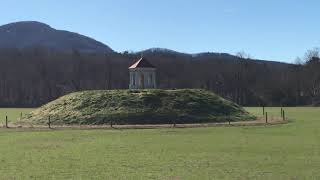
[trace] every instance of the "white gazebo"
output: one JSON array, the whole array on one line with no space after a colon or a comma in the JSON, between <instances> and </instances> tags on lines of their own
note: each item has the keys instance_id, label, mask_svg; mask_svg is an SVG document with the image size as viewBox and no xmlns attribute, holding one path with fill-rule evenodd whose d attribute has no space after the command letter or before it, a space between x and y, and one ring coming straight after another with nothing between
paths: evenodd
<instances>
[{"instance_id":1,"label":"white gazebo","mask_svg":"<svg viewBox=\"0 0 320 180\"><path fill-rule=\"evenodd\" d=\"M131 66L129 67L130 79L129 89L152 89L156 88L156 68L148 61L144 58L143 57L141 58Z\"/></svg>"}]
</instances>

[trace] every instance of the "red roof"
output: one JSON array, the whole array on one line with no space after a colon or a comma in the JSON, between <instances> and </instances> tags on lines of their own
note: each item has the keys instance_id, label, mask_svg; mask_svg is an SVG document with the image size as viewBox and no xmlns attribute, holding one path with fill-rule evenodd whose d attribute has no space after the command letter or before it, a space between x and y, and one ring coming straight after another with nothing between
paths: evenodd
<instances>
[{"instance_id":1,"label":"red roof","mask_svg":"<svg viewBox=\"0 0 320 180\"><path fill-rule=\"evenodd\" d=\"M140 59L132 65L128 68L130 69L139 68L155 68L155 66L154 66L148 61L144 58L142 58Z\"/></svg>"}]
</instances>

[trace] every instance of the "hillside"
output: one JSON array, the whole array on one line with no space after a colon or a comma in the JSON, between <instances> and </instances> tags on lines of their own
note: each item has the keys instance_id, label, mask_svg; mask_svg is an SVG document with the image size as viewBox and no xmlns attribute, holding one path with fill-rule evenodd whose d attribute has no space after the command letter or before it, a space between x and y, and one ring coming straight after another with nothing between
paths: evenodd
<instances>
[{"instance_id":1,"label":"hillside","mask_svg":"<svg viewBox=\"0 0 320 180\"><path fill-rule=\"evenodd\" d=\"M152 48L137 52L133 52L132 54L138 56L142 54L148 56L153 57L151 56L158 57L156 56L169 57L176 57L180 59L190 59L196 61L217 60L221 60L229 62L236 63L239 61L239 57L235 55L230 54L226 53L210 52L203 52L191 54L189 53L178 52L170 49L162 48ZM286 67L290 64L273 60L268 60L256 59L252 58L250 59L245 59L248 61L259 64L267 64L276 67Z\"/></svg>"},{"instance_id":2,"label":"hillside","mask_svg":"<svg viewBox=\"0 0 320 180\"><path fill-rule=\"evenodd\" d=\"M230 120L234 121L249 120L254 118L241 107L214 94L214 93L202 90L182 89L184 90L146 90L138 91L122 90L100 91L88 91L73 93L62 97L39 108L28 115L24 121L40 124L46 124L50 115L53 124L104 124L112 122L119 124L163 124L176 122L177 123L217 122Z\"/></svg>"},{"instance_id":3,"label":"hillside","mask_svg":"<svg viewBox=\"0 0 320 180\"><path fill-rule=\"evenodd\" d=\"M91 38L75 33L61 30L57 30L53 28L46 24L38 22L32 21L23 21L0 26L0 48L9 48L28 49L38 47L46 48L64 52L72 52L73 50L77 50L81 52L93 53L94 52L104 53L113 52L111 48L106 45Z\"/></svg>"}]
</instances>

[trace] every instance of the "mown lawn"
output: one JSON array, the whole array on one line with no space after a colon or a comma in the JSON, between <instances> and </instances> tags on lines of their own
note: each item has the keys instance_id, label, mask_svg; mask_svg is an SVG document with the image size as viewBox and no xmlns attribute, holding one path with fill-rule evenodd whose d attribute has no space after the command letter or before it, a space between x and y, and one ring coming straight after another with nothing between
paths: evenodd
<instances>
[{"instance_id":1,"label":"mown lawn","mask_svg":"<svg viewBox=\"0 0 320 180\"><path fill-rule=\"evenodd\" d=\"M285 108L288 116L293 122L284 125L252 127L226 127L183 129L128 130L71 130L41 131L0 129L0 179L273 179L320 179L320 108ZM267 108L268 113L276 115L280 113L280 108ZM252 113L261 114L261 108L246 108Z\"/></svg>"}]
</instances>

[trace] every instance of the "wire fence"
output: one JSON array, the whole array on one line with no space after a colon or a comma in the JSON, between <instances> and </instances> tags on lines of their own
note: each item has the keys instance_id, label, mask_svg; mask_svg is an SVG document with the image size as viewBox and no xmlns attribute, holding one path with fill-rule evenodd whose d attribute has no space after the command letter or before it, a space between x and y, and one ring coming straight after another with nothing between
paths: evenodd
<instances>
[{"instance_id":1,"label":"wire fence","mask_svg":"<svg viewBox=\"0 0 320 180\"><path fill-rule=\"evenodd\" d=\"M18 118L12 118L11 120L9 115L5 115L2 117L4 122L0 122L0 126L3 128L27 128L50 129L72 128L83 129L105 129L109 128L114 129L141 129L164 128L184 128L203 127L226 126L247 126L266 125L270 125L287 123L288 119L285 111L283 108L279 108L279 114L271 113L267 112L265 107L261 107L261 116L255 120L249 121L241 121L235 122L226 120L225 122L213 123L206 123L184 124L177 124L175 120L172 121L172 124L134 124L126 125L118 124L115 122L111 121L105 124L99 125L90 124L82 125L84 124L61 125L57 125L52 123L50 115L47 119L47 123L41 125L23 121L22 120L27 113L20 112Z\"/></svg>"}]
</instances>

